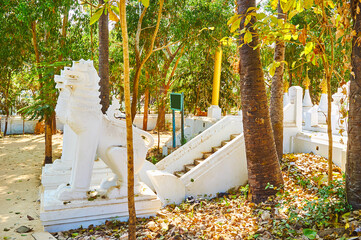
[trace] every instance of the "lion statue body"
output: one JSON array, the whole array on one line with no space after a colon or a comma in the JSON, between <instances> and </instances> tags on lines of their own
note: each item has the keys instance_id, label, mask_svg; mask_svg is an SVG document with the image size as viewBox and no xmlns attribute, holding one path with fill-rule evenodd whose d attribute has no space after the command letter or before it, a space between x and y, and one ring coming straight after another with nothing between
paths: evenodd
<instances>
[{"instance_id":1,"label":"lion statue body","mask_svg":"<svg viewBox=\"0 0 361 240\"><path fill-rule=\"evenodd\" d=\"M60 91L58 102L56 108L58 118L70 127L77 137L74 161L72 167L70 184L64 184L59 186L57 190L57 195L58 199L63 200L82 199L87 197L87 191L89 191L90 183L94 161L97 156L102 159L115 175L112 179L103 180L99 191L104 191L109 198L126 197L127 189L127 160L126 125L124 120L119 120L114 118L114 109L110 109L105 116L101 111L99 85L99 78L92 61L87 61L81 60L77 62L73 62L72 68L65 68L62 72L61 76L57 76L55 80ZM148 149L153 145L154 140L150 134L133 126L134 164L134 171L135 175L140 171L144 163ZM136 175L135 176L135 192L139 187ZM143 140L148 139L149 145Z\"/></svg>"}]
</instances>

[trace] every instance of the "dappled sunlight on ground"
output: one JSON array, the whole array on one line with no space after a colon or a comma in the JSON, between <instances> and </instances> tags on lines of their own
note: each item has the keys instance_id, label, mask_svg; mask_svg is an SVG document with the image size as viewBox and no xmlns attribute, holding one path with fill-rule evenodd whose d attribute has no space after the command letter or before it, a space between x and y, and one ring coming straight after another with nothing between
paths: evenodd
<instances>
[{"instance_id":1,"label":"dappled sunlight on ground","mask_svg":"<svg viewBox=\"0 0 361 240\"><path fill-rule=\"evenodd\" d=\"M30 233L23 236L13 231L23 225L34 229L34 231L42 231L43 229L39 217L39 191L41 170L44 159L44 135L17 135L13 136L9 136L0 139L0 173L0 239L7 237L12 237L18 239L31 239ZM53 136L53 161L61 156L62 139L62 135L58 134ZM28 216L35 219L30 221ZM3 231L6 227L10 231Z\"/></svg>"}]
</instances>

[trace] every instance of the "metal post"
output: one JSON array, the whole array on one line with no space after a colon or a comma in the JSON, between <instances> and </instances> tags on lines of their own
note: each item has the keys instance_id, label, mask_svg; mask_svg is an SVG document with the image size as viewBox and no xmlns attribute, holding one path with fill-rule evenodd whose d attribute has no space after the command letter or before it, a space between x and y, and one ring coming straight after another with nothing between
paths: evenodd
<instances>
[{"instance_id":1,"label":"metal post","mask_svg":"<svg viewBox=\"0 0 361 240\"><path fill-rule=\"evenodd\" d=\"M175 110L172 110L172 116L173 132L173 148L176 148L176 133L175 118Z\"/></svg>"},{"instance_id":2,"label":"metal post","mask_svg":"<svg viewBox=\"0 0 361 240\"><path fill-rule=\"evenodd\" d=\"M220 84L221 72L222 54L222 49L219 45L219 47L217 47L215 55L215 60L214 75L213 80L212 99L212 105L214 105L218 106L219 104L219 98Z\"/></svg>"}]
</instances>

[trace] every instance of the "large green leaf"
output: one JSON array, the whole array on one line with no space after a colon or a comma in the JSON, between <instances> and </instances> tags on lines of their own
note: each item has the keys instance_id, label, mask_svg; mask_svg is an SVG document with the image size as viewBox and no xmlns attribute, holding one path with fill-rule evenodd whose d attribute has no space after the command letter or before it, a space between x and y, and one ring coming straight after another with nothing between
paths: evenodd
<instances>
[{"instance_id":1,"label":"large green leaf","mask_svg":"<svg viewBox=\"0 0 361 240\"><path fill-rule=\"evenodd\" d=\"M91 25L98 21L104 10L104 8L101 8L97 10L91 18L90 21L90 25Z\"/></svg>"},{"instance_id":2,"label":"large green leaf","mask_svg":"<svg viewBox=\"0 0 361 240\"><path fill-rule=\"evenodd\" d=\"M144 7L148 8L146 7L149 7L149 0L140 0L141 2L144 6Z\"/></svg>"},{"instance_id":3,"label":"large green leaf","mask_svg":"<svg viewBox=\"0 0 361 240\"><path fill-rule=\"evenodd\" d=\"M307 238L311 239L315 239L317 234L318 233L314 230L310 229L303 229L303 233Z\"/></svg>"}]
</instances>

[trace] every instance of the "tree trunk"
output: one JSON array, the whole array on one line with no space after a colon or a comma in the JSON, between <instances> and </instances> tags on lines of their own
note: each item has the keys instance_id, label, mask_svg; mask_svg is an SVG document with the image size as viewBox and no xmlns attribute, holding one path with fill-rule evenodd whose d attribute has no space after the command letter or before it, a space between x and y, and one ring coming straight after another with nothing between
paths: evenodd
<instances>
[{"instance_id":1,"label":"tree trunk","mask_svg":"<svg viewBox=\"0 0 361 240\"><path fill-rule=\"evenodd\" d=\"M128 171L128 201L129 223L129 229L128 231L129 235L128 239L132 240L136 240L136 216L134 196L134 172L133 139L133 130L131 112L130 89L129 74L130 70L129 65L129 60L128 37L126 17L126 7L125 0L120 0L120 20L122 32L123 46L124 70L124 86L126 118L127 145Z\"/></svg>"},{"instance_id":2,"label":"tree trunk","mask_svg":"<svg viewBox=\"0 0 361 240\"><path fill-rule=\"evenodd\" d=\"M6 137L7 133L8 124L9 112L10 111L7 111L5 119L4 133L4 137Z\"/></svg>"},{"instance_id":3,"label":"tree trunk","mask_svg":"<svg viewBox=\"0 0 361 240\"><path fill-rule=\"evenodd\" d=\"M103 13L99 19L99 70L100 84L99 82L100 88L100 94L102 109L104 115L109 106L109 69L109 39L108 18L108 14ZM104 3L104 0L100 0L99 3L102 4Z\"/></svg>"},{"instance_id":4,"label":"tree trunk","mask_svg":"<svg viewBox=\"0 0 361 240\"><path fill-rule=\"evenodd\" d=\"M147 85L145 92L145 100L144 107L143 124L143 130L147 131L148 117L148 113L149 101L150 95L149 91L149 87Z\"/></svg>"},{"instance_id":5,"label":"tree trunk","mask_svg":"<svg viewBox=\"0 0 361 240\"><path fill-rule=\"evenodd\" d=\"M158 115L157 119L156 128L160 131L165 131L165 118L166 108L165 110L166 105L166 101L167 93L169 89L169 85L167 85L160 88L161 95L160 93L160 103L158 106Z\"/></svg>"},{"instance_id":6,"label":"tree trunk","mask_svg":"<svg viewBox=\"0 0 361 240\"><path fill-rule=\"evenodd\" d=\"M331 83L331 76L332 72L328 74L327 74L326 78L327 82L327 97L328 101L327 118L327 123L328 143L329 143L328 150L328 184L330 185L332 181L333 175L333 155L332 157L333 149L333 141L331 117L331 109L332 105Z\"/></svg>"},{"instance_id":7,"label":"tree trunk","mask_svg":"<svg viewBox=\"0 0 361 240\"><path fill-rule=\"evenodd\" d=\"M45 115L45 154L44 165L48 163L52 163L52 144L51 123L51 118ZM41 74L39 65L40 63L40 53L38 49L37 40L36 27L36 23L34 20L31 24L32 36L32 41L34 49L36 60L38 72L38 77L40 81L42 78L42 74ZM43 84L41 82L40 85L40 89L41 93L39 94L43 95L44 94L42 88Z\"/></svg>"},{"instance_id":8,"label":"tree trunk","mask_svg":"<svg viewBox=\"0 0 361 240\"><path fill-rule=\"evenodd\" d=\"M361 31L361 15L356 13L357 6L361 8L360 2L356 0L351 0L352 8L352 15L354 20L353 24L353 28L356 32L356 34L353 38L351 59L353 75L351 73L351 79L349 97L349 108L348 131L347 155L346 168L346 191L348 204L351 204L354 209L361 209L361 132L361 46L357 43L357 39Z\"/></svg>"},{"instance_id":9,"label":"tree trunk","mask_svg":"<svg viewBox=\"0 0 361 240\"><path fill-rule=\"evenodd\" d=\"M134 121L136 114L137 102L138 98L139 82L140 77L141 73L142 66L136 66L136 70L134 79L133 84L132 101L131 105L132 121Z\"/></svg>"},{"instance_id":10,"label":"tree trunk","mask_svg":"<svg viewBox=\"0 0 361 240\"><path fill-rule=\"evenodd\" d=\"M57 131L56 122L56 115L55 111L54 111L51 117L51 125L52 135L55 135Z\"/></svg>"},{"instance_id":11,"label":"tree trunk","mask_svg":"<svg viewBox=\"0 0 361 240\"><path fill-rule=\"evenodd\" d=\"M283 83L284 63L282 63L285 58L285 45L284 41L276 41L274 56L274 62L281 62L280 66L276 68L274 76L272 78L271 88L270 111L271 120L272 126L275 142L277 154L279 159L282 159L283 153ZM286 19L279 2L278 5L278 19Z\"/></svg>"},{"instance_id":12,"label":"tree trunk","mask_svg":"<svg viewBox=\"0 0 361 240\"><path fill-rule=\"evenodd\" d=\"M25 133L25 117L23 116L22 115L23 121L22 120L23 126L23 136Z\"/></svg>"},{"instance_id":13,"label":"tree trunk","mask_svg":"<svg viewBox=\"0 0 361 240\"><path fill-rule=\"evenodd\" d=\"M8 121L10 113L9 106L9 93L11 82L11 72L12 71L8 72L8 81L6 86L5 95L5 109L6 117L5 121L4 138L7 135Z\"/></svg>"},{"instance_id":14,"label":"tree trunk","mask_svg":"<svg viewBox=\"0 0 361 240\"><path fill-rule=\"evenodd\" d=\"M253 202L258 203L265 200L277 191L273 188L280 187L283 183L280 167L275 146L271 123L263 74L260 58L260 52L259 48L253 49L258 43L258 36L252 25L256 20L253 15L250 23L246 26L252 34L253 38L251 43L240 46L240 59L241 69L245 76L241 80L241 95L243 118L243 123L246 151L248 170L248 177L250 188L250 196ZM244 18L240 26L244 26L245 15L254 12L255 10L246 11L252 7L254 10L256 6L255 0L238 0L238 13ZM242 34L240 43L244 44L244 34ZM267 187L270 183L273 187Z\"/></svg>"},{"instance_id":15,"label":"tree trunk","mask_svg":"<svg viewBox=\"0 0 361 240\"><path fill-rule=\"evenodd\" d=\"M44 165L52 163L52 118L47 116L45 116L45 156Z\"/></svg>"},{"instance_id":16,"label":"tree trunk","mask_svg":"<svg viewBox=\"0 0 361 240\"><path fill-rule=\"evenodd\" d=\"M156 127L159 131L164 131L165 129L165 105L162 100L161 104L159 105L158 112Z\"/></svg>"}]
</instances>

